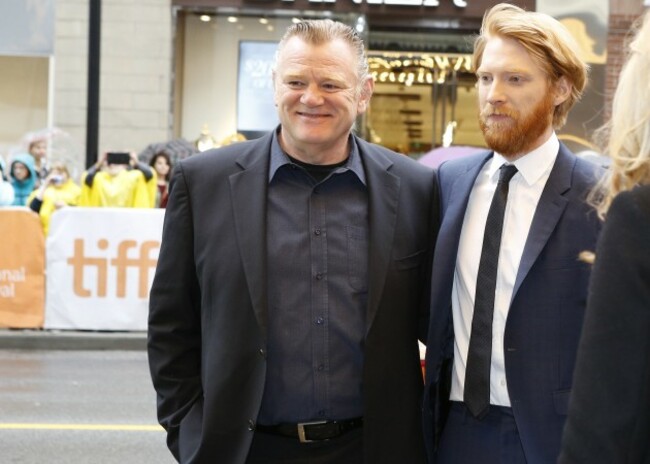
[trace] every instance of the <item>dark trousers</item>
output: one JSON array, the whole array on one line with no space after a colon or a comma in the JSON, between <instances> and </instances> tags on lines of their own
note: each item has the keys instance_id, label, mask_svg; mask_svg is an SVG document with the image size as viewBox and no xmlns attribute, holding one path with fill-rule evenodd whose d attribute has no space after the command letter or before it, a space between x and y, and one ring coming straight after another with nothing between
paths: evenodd
<instances>
[{"instance_id":1,"label":"dark trousers","mask_svg":"<svg viewBox=\"0 0 650 464\"><path fill-rule=\"evenodd\" d=\"M452 402L448 419L443 431L439 448L437 463L442 464L526 464L526 460L513 414L511 408L491 405L488 415L481 420L475 419L462 402Z\"/></svg>"},{"instance_id":2,"label":"dark trousers","mask_svg":"<svg viewBox=\"0 0 650 464\"><path fill-rule=\"evenodd\" d=\"M341 436L331 440L308 443L300 443L298 439L260 432L255 432L247 461L247 464L363 464L363 454L362 427L348 432Z\"/></svg>"}]
</instances>

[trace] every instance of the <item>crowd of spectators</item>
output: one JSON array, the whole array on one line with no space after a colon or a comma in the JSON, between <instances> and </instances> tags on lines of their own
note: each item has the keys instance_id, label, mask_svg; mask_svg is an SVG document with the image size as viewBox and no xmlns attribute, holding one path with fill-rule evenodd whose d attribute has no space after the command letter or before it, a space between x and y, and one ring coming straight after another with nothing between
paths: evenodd
<instances>
[{"instance_id":1,"label":"crowd of spectators","mask_svg":"<svg viewBox=\"0 0 650 464\"><path fill-rule=\"evenodd\" d=\"M47 134L31 133L25 136L20 149L5 157L0 154L0 207L25 207L37 213L47 236L51 217L57 210L67 207L90 207L165 208L167 203L169 181L174 164L180 159L198 152L195 146L182 139L148 145L139 155L134 152L104 152L98 158L97 162L79 175L70 158L53 151Z\"/></svg>"}]
</instances>

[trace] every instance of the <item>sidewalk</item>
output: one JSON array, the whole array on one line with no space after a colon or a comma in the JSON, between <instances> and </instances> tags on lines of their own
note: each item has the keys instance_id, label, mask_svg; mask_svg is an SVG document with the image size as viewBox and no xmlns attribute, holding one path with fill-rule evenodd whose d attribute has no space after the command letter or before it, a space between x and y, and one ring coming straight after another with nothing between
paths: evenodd
<instances>
[{"instance_id":1,"label":"sidewalk","mask_svg":"<svg viewBox=\"0 0 650 464\"><path fill-rule=\"evenodd\" d=\"M108 332L86 331L41 330L29 329L10 329L0 328L0 349L58 350L146 350L146 332Z\"/></svg>"}]
</instances>

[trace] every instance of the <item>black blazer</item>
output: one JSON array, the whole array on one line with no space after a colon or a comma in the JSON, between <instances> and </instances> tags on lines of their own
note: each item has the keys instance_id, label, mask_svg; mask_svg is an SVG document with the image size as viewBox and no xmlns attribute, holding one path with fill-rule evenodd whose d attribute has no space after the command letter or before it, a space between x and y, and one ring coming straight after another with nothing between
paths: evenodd
<instances>
[{"instance_id":1,"label":"black blazer","mask_svg":"<svg viewBox=\"0 0 650 464\"><path fill-rule=\"evenodd\" d=\"M617 464L650 463L650 185L617 195L610 207L596 253L583 332L579 348L575 379L563 441L560 463Z\"/></svg>"},{"instance_id":2,"label":"black blazer","mask_svg":"<svg viewBox=\"0 0 650 464\"><path fill-rule=\"evenodd\" d=\"M260 139L239 143L185 159L174 169L157 270L151 292L148 345L151 374L158 397L158 418L168 433L168 445L175 457L184 463L244 463L250 446L264 388L266 364L265 353L267 344L266 207L271 133ZM430 263L437 227L437 186L433 171L404 156L353 137L359 149L366 175L369 192L370 243L367 330L364 348L363 393L365 458L367 463L424 462L424 451L420 415L420 401L423 384L419 361L418 337L425 338L428 321L428 288Z\"/></svg>"}]
</instances>

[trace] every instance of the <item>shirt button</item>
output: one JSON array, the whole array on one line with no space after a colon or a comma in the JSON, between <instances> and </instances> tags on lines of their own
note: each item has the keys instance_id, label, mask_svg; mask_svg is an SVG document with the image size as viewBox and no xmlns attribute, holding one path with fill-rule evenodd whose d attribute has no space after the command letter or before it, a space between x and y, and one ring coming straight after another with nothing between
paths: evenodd
<instances>
[{"instance_id":1,"label":"shirt button","mask_svg":"<svg viewBox=\"0 0 650 464\"><path fill-rule=\"evenodd\" d=\"M321 280L322 279L322 275L321 273L317 273L315 276L315 277L317 280Z\"/></svg>"},{"instance_id":2,"label":"shirt button","mask_svg":"<svg viewBox=\"0 0 650 464\"><path fill-rule=\"evenodd\" d=\"M322 364L318 366L317 369L319 371L323 371L325 367L323 364Z\"/></svg>"},{"instance_id":3,"label":"shirt button","mask_svg":"<svg viewBox=\"0 0 650 464\"><path fill-rule=\"evenodd\" d=\"M266 353L264 349L260 349L259 351L259 355L264 358L266 358Z\"/></svg>"},{"instance_id":4,"label":"shirt button","mask_svg":"<svg viewBox=\"0 0 650 464\"><path fill-rule=\"evenodd\" d=\"M324 318L322 317L317 317L315 321L317 323L315 324L322 325L324 322Z\"/></svg>"},{"instance_id":5,"label":"shirt button","mask_svg":"<svg viewBox=\"0 0 650 464\"><path fill-rule=\"evenodd\" d=\"M314 234L318 236L321 234L321 229L318 228L314 230Z\"/></svg>"},{"instance_id":6,"label":"shirt button","mask_svg":"<svg viewBox=\"0 0 650 464\"><path fill-rule=\"evenodd\" d=\"M506 380L504 379L502 379L500 383L501 383L501 386L505 386L506 384Z\"/></svg>"}]
</instances>

